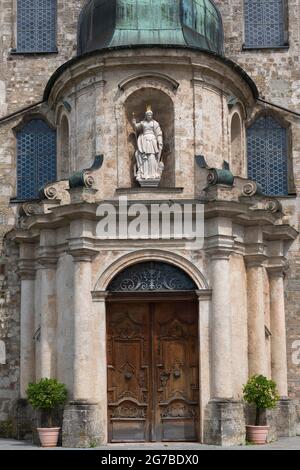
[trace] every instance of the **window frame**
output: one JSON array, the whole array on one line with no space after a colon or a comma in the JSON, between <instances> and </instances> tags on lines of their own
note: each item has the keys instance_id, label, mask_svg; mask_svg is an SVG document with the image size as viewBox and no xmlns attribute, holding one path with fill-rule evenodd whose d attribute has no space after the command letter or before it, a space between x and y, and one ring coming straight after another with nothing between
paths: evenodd
<instances>
[{"instance_id":1,"label":"window frame","mask_svg":"<svg viewBox=\"0 0 300 470\"><path fill-rule=\"evenodd\" d=\"M15 47L11 49L11 55L23 55L27 56L29 55L33 56L38 55L49 55L58 53L57 42L57 28L58 20L57 16L58 10L58 0L53 0L54 6L54 11L53 15L54 21L54 36L53 49L52 47L47 50L39 50L36 46L34 50L26 50L21 49L19 43L18 45L19 40L18 38L20 34L19 24L18 7L19 0L15 0ZM36 14L36 18L39 16ZM35 33L37 30L35 28Z\"/></svg>"},{"instance_id":2,"label":"window frame","mask_svg":"<svg viewBox=\"0 0 300 470\"><path fill-rule=\"evenodd\" d=\"M283 12L282 10L283 18L283 41L282 45L247 45L246 40L246 1L250 0L243 0L243 40L242 51L246 51L267 50L288 50L290 46L289 45L289 19L288 0L282 0L283 6Z\"/></svg>"},{"instance_id":3,"label":"window frame","mask_svg":"<svg viewBox=\"0 0 300 470\"><path fill-rule=\"evenodd\" d=\"M15 139L16 145L16 178L15 193L15 197L11 199L11 202L21 202L39 200L39 191L42 187L39 187L38 160L37 154L35 155L35 159L34 163L35 167L35 177L33 182L35 189L35 196L33 197L24 198L22 194L20 194L19 189L20 180L19 175L20 156L19 149L19 142L18 138L20 134L28 125L34 121L42 121L49 130L49 134L51 131L55 136L55 140L53 144L53 156L55 173L51 179L45 183L43 183L44 185L52 182L57 179L57 130L55 126L51 125L45 117L39 114L27 116L14 130Z\"/></svg>"},{"instance_id":4,"label":"window frame","mask_svg":"<svg viewBox=\"0 0 300 470\"><path fill-rule=\"evenodd\" d=\"M277 198L283 198L294 197L296 192L295 187L293 173L292 146L292 138L291 123L287 122L280 116L279 116L271 111L269 112L259 112L251 121L247 123L246 132L246 160L247 178L250 179L253 177L249 175L249 161L248 138L248 133L251 128L259 119L264 118L272 118L281 128L285 130L286 134L286 156L285 160L286 168L286 190L285 194L276 194L270 195L268 192L264 193L267 196ZM256 182L260 183L259 181Z\"/></svg>"}]
</instances>

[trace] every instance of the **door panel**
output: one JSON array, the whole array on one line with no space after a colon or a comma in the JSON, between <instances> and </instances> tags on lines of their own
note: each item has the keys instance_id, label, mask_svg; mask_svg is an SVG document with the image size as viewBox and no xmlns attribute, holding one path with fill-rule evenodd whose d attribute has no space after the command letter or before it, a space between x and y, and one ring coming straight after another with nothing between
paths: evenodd
<instances>
[{"instance_id":1,"label":"door panel","mask_svg":"<svg viewBox=\"0 0 300 470\"><path fill-rule=\"evenodd\" d=\"M197 345L198 341L196 313L194 303L158 303L155 310L155 342L157 387L156 392L157 398L156 417L157 441L198 441L198 429L199 415L198 411L199 395L198 370L198 350Z\"/></svg>"},{"instance_id":2,"label":"door panel","mask_svg":"<svg viewBox=\"0 0 300 470\"><path fill-rule=\"evenodd\" d=\"M107 330L108 366L109 438L111 442L128 441L149 441L149 420L148 416L149 390L149 306L145 304L114 304L109 306Z\"/></svg>"},{"instance_id":3,"label":"door panel","mask_svg":"<svg viewBox=\"0 0 300 470\"><path fill-rule=\"evenodd\" d=\"M109 437L110 442L131 441L198 441L199 407L198 358L198 327L196 305L192 302L160 302L158 303L145 303L109 304L107 318L108 380L108 403Z\"/></svg>"}]
</instances>

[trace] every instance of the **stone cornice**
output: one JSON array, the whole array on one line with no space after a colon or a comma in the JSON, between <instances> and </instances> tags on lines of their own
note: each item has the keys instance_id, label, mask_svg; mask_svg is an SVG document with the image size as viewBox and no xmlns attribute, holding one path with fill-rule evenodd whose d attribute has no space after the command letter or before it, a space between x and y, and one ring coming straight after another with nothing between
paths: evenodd
<instances>
[{"instance_id":1,"label":"stone cornice","mask_svg":"<svg viewBox=\"0 0 300 470\"><path fill-rule=\"evenodd\" d=\"M74 58L60 67L49 80L45 90L44 97L45 101L49 100L50 104L59 100L61 94L66 87L70 87L70 83L84 81L87 75L92 78L91 83L100 75L106 70L118 67L126 67L137 64L146 71L155 67L160 71L162 64L172 67L180 67L185 66L193 69L196 73L203 72L205 81L209 83L211 76L216 79L219 84L224 87L224 81L240 98L253 101L257 95L257 89L254 83L244 70L230 60L223 57L219 57L215 54L197 49L177 46L171 47L154 46L150 48L146 48L142 46L136 47L122 47L105 49Z\"/></svg>"},{"instance_id":2,"label":"stone cornice","mask_svg":"<svg viewBox=\"0 0 300 470\"><path fill-rule=\"evenodd\" d=\"M263 228L264 238L269 241L276 240L289 240L291 241L296 239L299 234L299 233L296 229L291 226L286 224L281 224L283 225L272 225L264 226Z\"/></svg>"},{"instance_id":3,"label":"stone cornice","mask_svg":"<svg viewBox=\"0 0 300 470\"><path fill-rule=\"evenodd\" d=\"M263 240L267 242L270 241L281 240L291 242L298 236L298 232L292 227L286 224L281 224L282 213L273 213L267 210L250 210L249 205L243 202L231 201L217 201L205 202L205 218L207 221L218 217L230 219L233 224L241 225L247 229L247 227L260 227L263 234ZM54 230L61 227L68 227L72 221L77 220L97 221L96 211L100 202L98 203L89 203L85 202L53 207L44 214L37 214L31 217L26 217L26 225L22 228L14 228L6 237L19 243L38 243L41 229L50 229ZM224 249L235 250L232 240L228 244L228 240L219 240L215 242L208 237L206 241L206 248L213 249L215 245L221 247L225 244ZM203 201L194 199L186 200L173 198L171 202L181 204L198 204ZM92 248L100 243L101 245L101 240L95 239L91 231L90 238L85 237L88 244L88 248ZM236 246L238 252L242 253L244 244L242 238ZM74 244L82 244L82 237L79 242L71 241L70 250ZM128 201L128 208L131 204L135 204L141 201L137 200ZM118 200L105 201L106 202L114 203L117 209L118 205ZM170 202L166 197L166 200L158 201L153 201L156 204L162 202ZM148 200L147 206L153 202Z\"/></svg>"},{"instance_id":4,"label":"stone cornice","mask_svg":"<svg viewBox=\"0 0 300 470\"><path fill-rule=\"evenodd\" d=\"M273 226L277 223L279 218L281 214L275 214L266 210L253 211L249 210L251 207L243 202L233 201L227 201L225 200L221 201L215 200L217 201L210 201L205 204L205 218L208 219L213 218L218 216L234 218L234 222L246 226L258 225L262 226L266 226L270 225Z\"/></svg>"}]
</instances>

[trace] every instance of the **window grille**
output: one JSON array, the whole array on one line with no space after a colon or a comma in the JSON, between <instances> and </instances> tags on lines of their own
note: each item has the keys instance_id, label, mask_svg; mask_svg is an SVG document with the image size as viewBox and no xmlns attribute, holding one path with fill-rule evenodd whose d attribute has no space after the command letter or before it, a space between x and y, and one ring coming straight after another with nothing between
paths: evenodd
<instances>
[{"instance_id":1,"label":"window grille","mask_svg":"<svg viewBox=\"0 0 300 470\"><path fill-rule=\"evenodd\" d=\"M38 197L39 190L46 184L56 179L56 131L52 129L42 119L34 119L25 125L17 134L17 198L23 200L34 199Z\"/></svg>"},{"instance_id":2,"label":"window grille","mask_svg":"<svg viewBox=\"0 0 300 470\"><path fill-rule=\"evenodd\" d=\"M57 9L56 0L17 0L17 52L29 53L54 52L56 51L56 23Z\"/></svg>"},{"instance_id":3,"label":"window grille","mask_svg":"<svg viewBox=\"0 0 300 470\"><path fill-rule=\"evenodd\" d=\"M279 47L285 45L285 27L284 0L245 0L245 47L252 47L262 48L266 47Z\"/></svg>"},{"instance_id":4,"label":"window grille","mask_svg":"<svg viewBox=\"0 0 300 470\"><path fill-rule=\"evenodd\" d=\"M248 177L253 180L261 184L264 193L271 196L288 195L287 136L287 130L284 128L275 120L270 116L265 116L260 118L247 130L248 164Z\"/></svg>"}]
</instances>

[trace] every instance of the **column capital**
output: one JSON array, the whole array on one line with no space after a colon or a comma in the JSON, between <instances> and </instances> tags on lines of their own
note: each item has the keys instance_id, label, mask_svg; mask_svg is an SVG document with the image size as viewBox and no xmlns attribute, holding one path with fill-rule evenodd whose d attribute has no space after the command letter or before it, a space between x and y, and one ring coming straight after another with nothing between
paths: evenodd
<instances>
[{"instance_id":1,"label":"column capital","mask_svg":"<svg viewBox=\"0 0 300 470\"><path fill-rule=\"evenodd\" d=\"M261 253L251 253L253 254L248 254L244 256L244 260L246 264L247 268L258 267L263 267L263 265L267 258L266 255L265 255Z\"/></svg>"},{"instance_id":2,"label":"column capital","mask_svg":"<svg viewBox=\"0 0 300 470\"><path fill-rule=\"evenodd\" d=\"M287 259L283 257L277 257L275 258L270 258L266 266L268 274L271 277L284 277L289 265Z\"/></svg>"},{"instance_id":3,"label":"column capital","mask_svg":"<svg viewBox=\"0 0 300 470\"><path fill-rule=\"evenodd\" d=\"M39 265L46 269L53 268L56 266L58 258L56 251L56 248L52 246L41 246L38 251L38 256L37 261Z\"/></svg>"},{"instance_id":4,"label":"column capital","mask_svg":"<svg viewBox=\"0 0 300 470\"><path fill-rule=\"evenodd\" d=\"M233 236L219 234L219 235L210 236L206 240L205 252L214 260L228 260L230 256L234 250L234 241L235 241Z\"/></svg>"},{"instance_id":5,"label":"column capital","mask_svg":"<svg viewBox=\"0 0 300 470\"><path fill-rule=\"evenodd\" d=\"M35 278L35 261L30 259L20 259L18 263L18 270L21 280L34 280Z\"/></svg>"},{"instance_id":6,"label":"column capital","mask_svg":"<svg viewBox=\"0 0 300 470\"><path fill-rule=\"evenodd\" d=\"M94 249L88 248L75 248L77 249L72 249L67 252L71 255L72 255L74 263L75 262L91 262L94 257L98 254L98 251Z\"/></svg>"}]
</instances>

